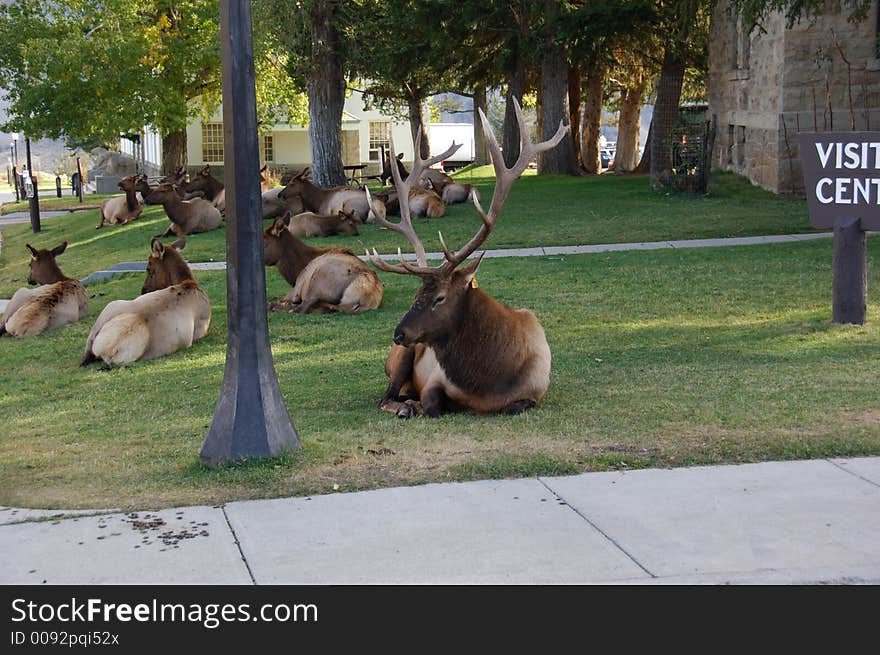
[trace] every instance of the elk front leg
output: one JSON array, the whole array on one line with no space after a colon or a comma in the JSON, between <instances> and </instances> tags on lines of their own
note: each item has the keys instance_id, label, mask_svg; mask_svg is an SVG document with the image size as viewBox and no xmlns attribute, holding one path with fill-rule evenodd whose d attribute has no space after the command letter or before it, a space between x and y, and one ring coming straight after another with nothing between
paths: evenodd
<instances>
[{"instance_id":1,"label":"elk front leg","mask_svg":"<svg viewBox=\"0 0 880 655\"><path fill-rule=\"evenodd\" d=\"M379 407L385 411L390 411L396 414L399 408L399 402L400 393L404 385L412 379L415 356L415 348L411 346L407 347L394 345L389 352L386 362L386 372L389 376L389 383L383 396L379 403ZM390 403L396 403L398 407L392 408Z\"/></svg>"}]
</instances>

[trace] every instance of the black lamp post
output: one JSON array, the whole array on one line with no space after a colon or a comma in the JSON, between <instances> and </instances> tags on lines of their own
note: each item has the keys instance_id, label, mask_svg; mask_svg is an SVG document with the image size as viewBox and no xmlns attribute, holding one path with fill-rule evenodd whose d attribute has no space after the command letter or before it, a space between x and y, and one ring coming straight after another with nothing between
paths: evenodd
<instances>
[{"instance_id":1,"label":"black lamp post","mask_svg":"<svg viewBox=\"0 0 880 655\"><path fill-rule=\"evenodd\" d=\"M281 396L270 348L266 304L266 289L262 239L261 198L258 174L259 160L250 2L246 0L220 0L224 129L224 175L226 183L227 259L227 305L228 327L226 364L220 398L200 455L202 463L213 466L236 460L263 458L302 447Z\"/></svg>"},{"instance_id":2,"label":"black lamp post","mask_svg":"<svg viewBox=\"0 0 880 655\"><path fill-rule=\"evenodd\" d=\"M41 232L41 225L39 205L37 178L33 169L31 155L30 138L26 136L26 155L29 180L25 183L30 182L32 189L29 195L29 206L30 220L33 234Z\"/></svg>"}]
</instances>

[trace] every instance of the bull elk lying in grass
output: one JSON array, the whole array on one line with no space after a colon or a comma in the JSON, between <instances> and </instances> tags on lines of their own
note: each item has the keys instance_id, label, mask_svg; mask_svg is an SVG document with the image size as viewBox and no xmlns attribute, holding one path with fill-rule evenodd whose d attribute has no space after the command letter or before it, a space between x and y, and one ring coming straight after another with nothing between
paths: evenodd
<instances>
[{"instance_id":1,"label":"bull elk lying in grass","mask_svg":"<svg viewBox=\"0 0 880 655\"><path fill-rule=\"evenodd\" d=\"M50 250L37 250L29 244L25 245L32 254L28 283L41 285L34 289L24 287L16 291L6 308L0 327L0 337L6 334L17 337L34 336L80 320L87 315L87 294L82 284L77 280L65 276L55 260L67 247L67 241Z\"/></svg>"},{"instance_id":2,"label":"bull elk lying in grass","mask_svg":"<svg viewBox=\"0 0 880 655\"><path fill-rule=\"evenodd\" d=\"M212 176L210 172L210 166L206 165L204 168L193 176L190 182L181 185L181 190L185 193L187 198L191 197L194 193L201 193L204 199L208 201L221 212L225 212L225 189L224 184Z\"/></svg>"},{"instance_id":3,"label":"bull elk lying in grass","mask_svg":"<svg viewBox=\"0 0 880 655\"><path fill-rule=\"evenodd\" d=\"M100 209L101 220L96 229L100 229L105 225L126 224L138 218L143 211L143 200L151 191L146 175L139 176L134 175L123 178L118 184L119 188L124 192L124 196L117 196L103 200Z\"/></svg>"},{"instance_id":4,"label":"bull elk lying in grass","mask_svg":"<svg viewBox=\"0 0 880 655\"><path fill-rule=\"evenodd\" d=\"M374 271L347 249L337 248L312 248L291 234L289 215L274 221L272 225L264 230L264 253L266 266L275 266L283 278L294 287L280 302L272 305L271 309L289 309L299 313L336 311L347 313L358 313L379 307L382 301L383 289L381 282Z\"/></svg>"},{"instance_id":5,"label":"bull elk lying in grass","mask_svg":"<svg viewBox=\"0 0 880 655\"><path fill-rule=\"evenodd\" d=\"M172 223L162 236L176 235L181 236L204 232L220 227L222 217L219 210L208 201L202 198L194 198L190 200L182 200L171 183L162 183L152 190L145 199L145 204L152 205L161 204Z\"/></svg>"},{"instance_id":6,"label":"bull elk lying in grass","mask_svg":"<svg viewBox=\"0 0 880 655\"><path fill-rule=\"evenodd\" d=\"M373 251L370 260L379 270L418 276L421 280L421 286L410 309L395 329L393 346L386 360L386 372L391 380L379 407L402 417L424 414L433 417L452 411L486 414L516 414L535 406L545 394L549 384L551 355L542 326L531 311L507 307L476 286L474 280L481 258L458 268L485 240L492 231L513 183L522 173L535 155L558 145L568 128L561 123L556 133L550 140L536 144L531 143L520 105L515 103L522 144L521 154L512 168L507 168L486 117L480 112L496 176L496 185L488 212L484 211L477 197L472 193L472 202L483 223L476 235L457 252L450 251L440 235L440 242L446 260L437 268L428 267L425 249L414 231L406 203L402 203L400 223L379 222L405 236L415 249L417 263L387 264ZM419 156L407 180L394 179L402 199L428 166L451 155L459 146L454 145L446 152L425 162ZM419 133L414 151L419 153Z\"/></svg>"},{"instance_id":7,"label":"bull elk lying in grass","mask_svg":"<svg viewBox=\"0 0 880 655\"><path fill-rule=\"evenodd\" d=\"M209 299L194 278L188 265L178 251L185 246L185 237L167 246L155 237L151 243L151 252L147 265L147 277L140 296L132 300L118 300L108 303L97 319L89 334L81 366L100 360L104 361L105 367L120 366L142 359L157 358L191 346L193 342L204 337L208 333L211 317L211 307Z\"/></svg>"},{"instance_id":8,"label":"bull elk lying in grass","mask_svg":"<svg viewBox=\"0 0 880 655\"><path fill-rule=\"evenodd\" d=\"M326 189L320 188L308 180L309 168L305 168L301 173L294 175L278 196L280 200L288 203L300 199L304 210L323 215L330 215L342 210L352 215L361 223L366 222L370 209L363 195L360 190L345 186Z\"/></svg>"}]
</instances>

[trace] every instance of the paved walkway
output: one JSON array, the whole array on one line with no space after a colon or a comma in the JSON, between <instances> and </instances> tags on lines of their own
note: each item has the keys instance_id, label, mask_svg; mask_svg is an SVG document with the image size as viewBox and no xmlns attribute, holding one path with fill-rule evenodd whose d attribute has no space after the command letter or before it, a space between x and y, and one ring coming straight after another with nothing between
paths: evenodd
<instances>
[{"instance_id":1,"label":"paved walkway","mask_svg":"<svg viewBox=\"0 0 880 655\"><path fill-rule=\"evenodd\" d=\"M235 502L216 507L198 507L37 520L33 514L0 507L0 584L170 583L253 584L589 583L746 584L880 583L880 457L581 474L567 477L442 484L300 498Z\"/></svg>"}]
</instances>

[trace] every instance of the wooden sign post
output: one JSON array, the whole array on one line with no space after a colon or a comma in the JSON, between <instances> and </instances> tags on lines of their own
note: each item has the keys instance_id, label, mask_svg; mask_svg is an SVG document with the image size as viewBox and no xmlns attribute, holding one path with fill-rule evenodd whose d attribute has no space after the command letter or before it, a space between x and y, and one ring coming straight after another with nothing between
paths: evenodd
<instances>
[{"instance_id":1,"label":"wooden sign post","mask_svg":"<svg viewBox=\"0 0 880 655\"><path fill-rule=\"evenodd\" d=\"M850 132L846 133L798 133L808 207L812 225L818 228L834 230L833 323L864 324L866 316L867 272L867 253L866 230L880 230L880 132Z\"/></svg>"}]
</instances>

